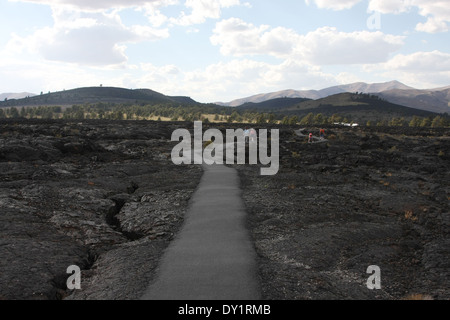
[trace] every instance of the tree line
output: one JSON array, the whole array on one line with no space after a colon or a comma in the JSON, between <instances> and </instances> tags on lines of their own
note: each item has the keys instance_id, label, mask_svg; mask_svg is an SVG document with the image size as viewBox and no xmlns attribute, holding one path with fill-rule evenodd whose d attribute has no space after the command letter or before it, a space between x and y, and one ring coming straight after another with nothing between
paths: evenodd
<instances>
[{"instance_id":1,"label":"tree line","mask_svg":"<svg viewBox=\"0 0 450 320\"><path fill-rule=\"evenodd\" d=\"M74 105L70 107L52 106L0 108L0 118L75 119L79 120L90 119L127 120L167 119L173 121L193 121L242 123L297 125L332 125L338 123L345 123L350 124L354 123L350 117L337 114L330 115L309 113L304 116L293 115L289 116L276 113L251 111L219 106L211 104L199 105L179 105L172 103L164 103L149 105L144 104L138 105L121 105L100 102L94 104ZM445 114L432 117L423 117L415 116L408 118L393 118L389 120L370 120L365 123L358 123L359 125L374 126L398 126L421 127L450 127L450 117Z\"/></svg>"}]
</instances>

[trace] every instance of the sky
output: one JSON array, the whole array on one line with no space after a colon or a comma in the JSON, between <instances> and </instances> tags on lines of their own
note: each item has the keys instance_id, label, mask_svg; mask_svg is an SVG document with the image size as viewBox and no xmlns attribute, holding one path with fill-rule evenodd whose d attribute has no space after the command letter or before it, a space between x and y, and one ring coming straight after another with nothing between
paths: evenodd
<instances>
[{"instance_id":1,"label":"sky","mask_svg":"<svg viewBox=\"0 0 450 320\"><path fill-rule=\"evenodd\" d=\"M450 86L450 0L162 0L0 0L0 93L13 92L45 93L90 86L110 86L134 89L147 88L171 96L189 96L199 102L225 102L257 94L289 89L300 90L321 89L335 85L359 82L376 83L397 80L415 88L424 89Z\"/></svg>"}]
</instances>

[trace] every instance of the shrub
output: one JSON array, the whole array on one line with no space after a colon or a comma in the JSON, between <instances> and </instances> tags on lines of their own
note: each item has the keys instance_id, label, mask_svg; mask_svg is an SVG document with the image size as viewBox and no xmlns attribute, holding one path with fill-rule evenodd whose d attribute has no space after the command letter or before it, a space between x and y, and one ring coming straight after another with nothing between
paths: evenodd
<instances>
[{"instance_id":1,"label":"shrub","mask_svg":"<svg viewBox=\"0 0 450 320\"><path fill-rule=\"evenodd\" d=\"M416 216L413 215L413 210L406 210L404 216L406 220L416 221L418 220Z\"/></svg>"}]
</instances>

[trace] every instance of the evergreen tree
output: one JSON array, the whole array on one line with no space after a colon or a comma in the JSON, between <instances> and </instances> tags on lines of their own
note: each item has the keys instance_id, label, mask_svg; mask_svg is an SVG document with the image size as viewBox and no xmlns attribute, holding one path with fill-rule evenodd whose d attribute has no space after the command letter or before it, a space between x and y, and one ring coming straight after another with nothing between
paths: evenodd
<instances>
[{"instance_id":1,"label":"evergreen tree","mask_svg":"<svg viewBox=\"0 0 450 320\"><path fill-rule=\"evenodd\" d=\"M273 115L272 113L268 115L268 123L270 124L274 124L276 119L274 113Z\"/></svg>"},{"instance_id":2,"label":"evergreen tree","mask_svg":"<svg viewBox=\"0 0 450 320\"><path fill-rule=\"evenodd\" d=\"M239 116L238 112L236 111L234 111L229 118L230 120L231 118L231 122L236 121L237 121L237 120Z\"/></svg>"},{"instance_id":3,"label":"evergreen tree","mask_svg":"<svg viewBox=\"0 0 450 320\"><path fill-rule=\"evenodd\" d=\"M406 122L404 118L394 118L389 122L389 126L403 126L407 123Z\"/></svg>"},{"instance_id":4,"label":"evergreen tree","mask_svg":"<svg viewBox=\"0 0 450 320\"><path fill-rule=\"evenodd\" d=\"M420 127L422 121L418 116L414 116L410 122L409 125L411 127Z\"/></svg>"},{"instance_id":5,"label":"evergreen tree","mask_svg":"<svg viewBox=\"0 0 450 320\"><path fill-rule=\"evenodd\" d=\"M314 122L314 115L313 113L309 113L307 116L303 117L301 121L300 122L301 125L312 125Z\"/></svg>"},{"instance_id":6,"label":"evergreen tree","mask_svg":"<svg viewBox=\"0 0 450 320\"><path fill-rule=\"evenodd\" d=\"M298 125L296 124L300 121L299 120L298 116L292 116L289 120L289 125Z\"/></svg>"},{"instance_id":7,"label":"evergreen tree","mask_svg":"<svg viewBox=\"0 0 450 320\"><path fill-rule=\"evenodd\" d=\"M320 113L318 114L314 117L314 124L324 124L325 120L325 116L324 118L323 114Z\"/></svg>"},{"instance_id":8,"label":"evergreen tree","mask_svg":"<svg viewBox=\"0 0 450 320\"><path fill-rule=\"evenodd\" d=\"M74 114L73 117L73 118L78 119L84 119L84 112L81 108L77 108L77 109Z\"/></svg>"},{"instance_id":9,"label":"evergreen tree","mask_svg":"<svg viewBox=\"0 0 450 320\"><path fill-rule=\"evenodd\" d=\"M53 117L53 111L49 108L43 112L42 117L44 119L52 119Z\"/></svg>"},{"instance_id":10,"label":"evergreen tree","mask_svg":"<svg viewBox=\"0 0 450 320\"><path fill-rule=\"evenodd\" d=\"M431 124L432 127L435 128L439 127L443 127L445 126L445 122L444 118L440 116L436 116L433 120Z\"/></svg>"},{"instance_id":11,"label":"evergreen tree","mask_svg":"<svg viewBox=\"0 0 450 320\"><path fill-rule=\"evenodd\" d=\"M20 117L19 110L18 112L17 108L14 107L10 109L10 117L13 118L18 118Z\"/></svg>"},{"instance_id":12,"label":"evergreen tree","mask_svg":"<svg viewBox=\"0 0 450 320\"><path fill-rule=\"evenodd\" d=\"M342 121L342 117L336 114L333 114L329 120L330 123L332 124L337 123L341 123Z\"/></svg>"},{"instance_id":13,"label":"evergreen tree","mask_svg":"<svg viewBox=\"0 0 450 320\"><path fill-rule=\"evenodd\" d=\"M427 127L431 126L432 122L430 118L425 118L422 120L421 127Z\"/></svg>"},{"instance_id":14,"label":"evergreen tree","mask_svg":"<svg viewBox=\"0 0 450 320\"><path fill-rule=\"evenodd\" d=\"M267 120L264 114L260 114L257 118L257 123L259 124L263 124L267 123Z\"/></svg>"},{"instance_id":15,"label":"evergreen tree","mask_svg":"<svg viewBox=\"0 0 450 320\"><path fill-rule=\"evenodd\" d=\"M383 127L388 125L387 121L383 119L384 120L380 120L377 124L377 127Z\"/></svg>"}]
</instances>

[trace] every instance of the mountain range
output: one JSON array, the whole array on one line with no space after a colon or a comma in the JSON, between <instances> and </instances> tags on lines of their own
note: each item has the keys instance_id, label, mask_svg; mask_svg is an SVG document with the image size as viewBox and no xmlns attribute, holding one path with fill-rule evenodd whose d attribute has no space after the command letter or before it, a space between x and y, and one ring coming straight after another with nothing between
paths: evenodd
<instances>
[{"instance_id":1,"label":"mountain range","mask_svg":"<svg viewBox=\"0 0 450 320\"><path fill-rule=\"evenodd\" d=\"M449 87L426 90L419 90L415 89L405 90L394 89L378 93L377 95L382 98L393 103L406 106L413 108L430 111L438 113L450 113L450 85Z\"/></svg>"},{"instance_id":2,"label":"mountain range","mask_svg":"<svg viewBox=\"0 0 450 320\"><path fill-rule=\"evenodd\" d=\"M351 84L335 86L319 90L285 90L269 93L255 95L245 98L237 99L227 103L216 103L223 106L237 107L249 103L259 103L275 99L284 98L302 98L316 100L342 93L363 93L375 95L392 103L417 109L439 113L450 113L450 86L442 88L423 90L415 89L397 81L390 82L370 84L359 82Z\"/></svg>"},{"instance_id":3,"label":"mountain range","mask_svg":"<svg viewBox=\"0 0 450 320\"><path fill-rule=\"evenodd\" d=\"M36 94L25 92L21 92L23 93L4 93L0 94L0 101L2 101L12 99L21 99L23 98L35 96Z\"/></svg>"},{"instance_id":4,"label":"mountain range","mask_svg":"<svg viewBox=\"0 0 450 320\"><path fill-rule=\"evenodd\" d=\"M236 100L226 103L217 103L215 105L231 107L257 108L261 111L267 110L289 110L290 107L303 102L303 106L310 105L305 101L310 100L317 101L316 105L341 105L345 100L353 105L353 100L343 94L350 93L364 93L378 97L373 101L367 101L379 105L378 99L397 105L434 113L450 113L450 86L441 88L422 90L413 88L397 81L390 82L369 84L361 82L351 84L335 86L319 90L286 90L269 93L260 94ZM152 103L172 103L186 105L201 104L188 97L174 96L168 96L149 89L130 89L110 87L87 87L37 95L25 92L17 94L9 93L0 95L0 107L49 106L53 105L70 106L75 104L96 103L100 102L107 103ZM335 100L335 103L330 100Z\"/></svg>"}]
</instances>

